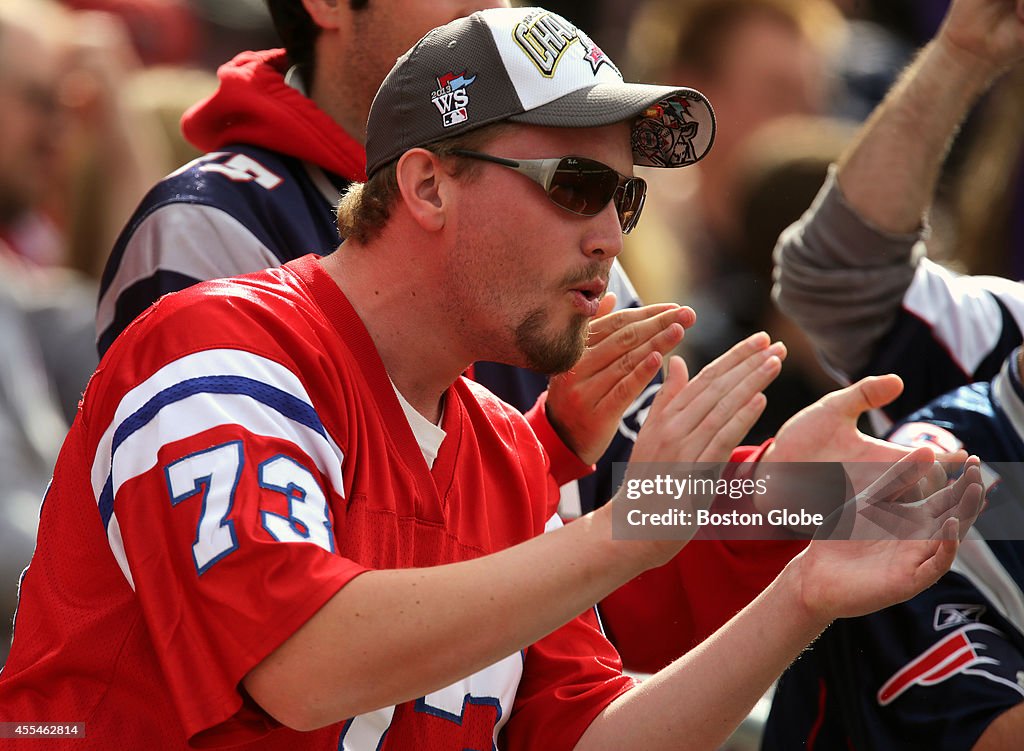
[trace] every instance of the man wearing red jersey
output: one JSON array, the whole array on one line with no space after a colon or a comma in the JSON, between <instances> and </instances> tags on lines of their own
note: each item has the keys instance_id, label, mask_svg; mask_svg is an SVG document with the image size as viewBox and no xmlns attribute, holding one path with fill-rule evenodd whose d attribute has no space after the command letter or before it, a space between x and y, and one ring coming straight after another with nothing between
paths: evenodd
<instances>
[{"instance_id":1,"label":"man wearing red jersey","mask_svg":"<svg viewBox=\"0 0 1024 751\"><path fill-rule=\"evenodd\" d=\"M647 186L629 175L632 163L681 167L707 148L712 114L701 94L692 90L624 83L617 69L581 30L542 9L494 9L432 31L395 66L374 103L368 126L368 182L349 191L338 212L346 245L323 260L309 257L257 274L202 284L163 299L129 327L100 364L60 459L42 514L39 548L25 577L12 655L0 681L0 720L38 728L42 722L84 722L74 748L167 748L235 746L257 749L675 748L683 737L699 748L718 745L790 659L832 619L867 612L914 594L946 570L981 501L977 464L913 512L924 539L813 543L767 590L708 643L634 690L587 608L623 582L678 553L681 540L615 540L611 517L623 498L543 536L554 488L541 446L519 413L459 376L470 362L484 358L558 373L578 360L622 239L638 220ZM636 442L634 461L724 461L764 405L761 389L777 374L784 349L761 335L742 342L691 381L677 358ZM901 486L920 477L919 465L903 462L883 482Z\"/></svg>"}]
</instances>

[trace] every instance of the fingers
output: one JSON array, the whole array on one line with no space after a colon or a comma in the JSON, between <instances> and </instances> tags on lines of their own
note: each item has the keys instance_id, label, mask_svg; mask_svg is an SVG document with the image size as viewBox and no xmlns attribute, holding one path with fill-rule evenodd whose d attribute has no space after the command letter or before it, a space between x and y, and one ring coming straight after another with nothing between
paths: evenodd
<instances>
[{"instance_id":1,"label":"fingers","mask_svg":"<svg viewBox=\"0 0 1024 751\"><path fill-rule=\"evenodd\" d=\"M653 414L664 410L676 397L689 382L688 369L682 357L672 356L669 360L664 382L652 404L651 413Z\"/></svg>"},{"instance_id":2,"label":"fingers","mask_svg":"<svg viewBox=\"0 0 1024 751\"><path fill-rule=\"evenodd\" d=\"M923 519L934 518L937 524L941 524L952 517L966 521L961 526L964 532L970 527L976 514L974 509L975 497L980 498L980 472L976 467L972 468L968 467L955 482L930 494L922 506Z\"/></svg>"},{"instance_id":3,"label":"fingers","mask_svg":"<svg viewBox=\"0 0 1024 751\"><path fill-rule=\"evenodd\" d=\"M704 367L692 380L692 385L678 397L681 403L676 407L683 407L700 399L702 394L712 389L720 394L733 387L735 383L766 360L774 356L780 360L784 358L786 353L785 346L780 343L772 344L766 333L760 331L735 345L722 355Z\"/></svg>"},{"instance_id":4,"label":"fingers","mask_svg":"<svg viewBox=\"0 0 1024 751\"><path fill-rule=\"evenodd\" d=\"M962 536L970 529L981 510L983 501L983 488L979 463L976 457L970 457L961 476L953 483L931 494L920 504L902 502L898 495L905 492L902 488L904 483L910 483L916 490L917 482L913 478L920 473L930 475L935 471L923 463L902 460L887 471L872 488L879 488L877 496L867 492L863 495L866 503L858 509L858 516L871 522L876 528L865 528L860 531L869 538L879 534L897 539L933 539L939 528L952 519L957 520L959 532Z\"/></svg>"},{"instance_id":5,"label":"fingers","mask_svg":"<svg viewBox=\"0 0 1024 751\"><path fill-rule=\"evenodd\" d=\"M595 347L609 337L632 325L644 322L663 314L677 314L670 317L672 321L677 321L685 328L692 326L696 320L696 315L691 308L679 306L673 303L664 303L624 309L612 312L615 300L614 293L607 293L601 303L597 316L590 322L588 341L588 346Z\"/></svg>"},{"instance_id":6,"label":"fingers","mask_svg":"<svg viewBox=\"0 0 1024 751\"><path fill-rule=\"evenodd\" d=\"M932 539L930 554L918 567L914 574L914 587L919 590L931 585L950 569L957 553L960 537L960 525L956 519L952 518L945 521Z\"/></svg>"},{"instance_id":7,"label":"fingers","mask_svg":"<svg viewBox=\"0 0 1024 751\"><path fill-rule=\"evenodd\" d=\"M961 541L976 521L984 506L985 489L982 478L979 458L973 455L968 458L965 470L959 481L965 481L970 484L965 490L956 516L959 522Z\"/></svg>"},{"instance_id":8,"label":"fingers","mask_svg":"<svg viewBox=\"0 0 1024 751\"><path fill-rule=\"evenodd\" d=\"M617 298L615 294L608 291L600 301L597 313L591 324L592 329L595 322L606 316L614 311L615 305Z\"/></svg>"},{"instance_id":9,"label":"fingers","mask_svg":"<svg viewBox=\"0 0 1024 751\"><path fill-rule=\"evenodd\" d=\"M587 352L567 376L577 384L587 409L606 410L620 414L633 403L655 375L665 356L682 341L686 326L692 325L695 318L692 310L672 304L664 304L621 310L595 319L592 323ZM601 304L604 309L614 305L614 295L606 295Z\"/></svg>"},{"instance_id":10,"label":"fingers","mask_svg":"<svg viewBox=\"0 0 1024 751\"><path fill-rule=\"evenodd\" d=\"M757 421L767 404L767 398L759 391L729 417L725 424L712 433L710 439L697 458L697 462L717 462L726 460L732 452Z\"/></svg>"},{"instance_id":11,"label":"fingers","mask_svg":"<svg viewBox=\"0 0 1024 751\"><path fill-rule=\"evenodd\" d=\"M977 457L972 456L968 460L960 477L950 485L934 493L926 500L925 507L929 515L935 518L938 523L944 523L950 519L957 519L961 537L967 533L982 509L984 492L979 462Z\"/></svg>"},{"instance_id":12,"label":"fingers","mask_svg":"<svg viewBox=\"0 0 1024 751\"><path fill-rule=\"evenodd\" d=\"M884 472L880 477L869 485L863 492L863 497L867 503L872 504L882 501L890 501L900 496L913 487L929 473L934 465L934 454L929 447L919 447L901 458Z\"/></svg>"},{"instance_id":13,"label":"fingers","mask_svg":"<svg viewBox=\"0 0 1024 751\"><path fill-rule=\"evenodd\" d=\"M963 540L977 519L984 506L984 490L981 484L972 484L965 493L958 512L955 518L958 522L960 531L959 539Z\"/></svg>"},{"instance_id":14,"label":"fingers","mask_svg":"<svg viewBox=\"0 0 1024 751\"><path fill-rule=\"evenodd\" d=\"M613 383L610 389L598 400L595 411L605 413L621 415L640 395L650 383L661 366L663 361L663 356L661 352L655 351L648 354L627 373Z\"/></svg>"},{"instance_id":15,"label":"fingers","mask_svg":"<svg viewBox=\"0 0 1024 751\"><path fill-rule=\"evenodd\" d=\"M941 520L954 516L959 517L959 509L965 494L970 487L973 480L973 473L964 472L954 483L931 494L926 501L932 515Z\"/></svg>"},{"instance_id":16,"label":"fingers","mask_svg":"<svg viewBox=\"0 0 1024 751\"><path fill-rule=\"evenodd\" d=\"M916 501L926 498L942 490L949 482L949 477L946 467L942 464L936 461L928 470L922 478L917 482L915 491L912 495L911 500Z\"/></svg>"},{"instance_id":17,"label":"fingers","mask_svg":"<svg viewBox=\"0 0 1024 751\"><path fill-rule=\"evenodd\" d=\"M756 394L763 390L781 371L781 356L778 350L770 348L752 354L729 370L710 380L705 378L698 383L704 371L695 378L692 387L680 395L676 402L684 409L685 421L689 430L697 428L706 429L723 425L728 417L733 414Z\"/></svg>"},{"instance_id":18,"label":"fingers","mask_svg":"<svg viewBox=\"0 0 1024 751\"><path fill-rule=\"evenodd\" d=\"M678 437L680 451L687 460L702 461L722 461L749 430L766 405L766 400L761 392L780 372L785 349L780 343L759 350L756 344L746 347L755 350L742 359L735 357L735 352L727 353L728 361L734 364L728 369L715 368L710 371L716 375L709 379L707 368L685 389L674 399L668 410L672 413L671 432ZM704 379L700 385L696 379Z\"/></svg>"},{"instance_id":19,"label":"fingers","mask_svg":"<svg viewBox=\"0 0 1024 751\"><path fill-rule=\"evenodd\" d=\"M968 455L967 451L961 448L953 452L936 452L936 462L942 465L947 475L950 476L964 466L968 460Z\"/></svg>"},{"instance_id":20,"label":"fingers","mask_svg":"<svg viewBox=\"0 0 1024 751\"><path fill-rule=\"evenodd\" d=\"M604 319L615 319L627 322L613 331L609 331L602 337L595 337L593 330L588 341L588 348L583 357L572 370L580 377L597 379L594 386L603 386L603 393L612 388L617 380L630 372L653 351L665 355L682 341L686 325L693 321L692 311L686 308L671 307L658 313L659 306L648 307L615 312ZM642 315L634 315L637 310Z\"/></svg>"}]
</instances>

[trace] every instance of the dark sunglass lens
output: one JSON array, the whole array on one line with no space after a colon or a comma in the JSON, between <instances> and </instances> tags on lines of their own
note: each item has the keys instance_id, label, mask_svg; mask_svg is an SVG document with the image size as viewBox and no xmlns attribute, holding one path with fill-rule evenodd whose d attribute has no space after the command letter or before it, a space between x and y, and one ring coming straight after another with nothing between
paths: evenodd
<instances>
[{"instance_id":1,"label":"dark sunglass lens","mask_svg":"<svg viewBox=\"0 0 1024 751\"><path fill-rule=\"evenodd\" d=\"M565 157L559 164L551 180L548 195L554 203L572 212L587 216L597 215L612 199L618 184L618 176L616 172L600 162L576 157Z\"/></svg>"},{"instance_id":2,"label":"dark sunglass lens","mask_svg":"<svg viewBox=\"0 0 1024 751\"><path fill-rule=\"evenodd\" d=\"M634 229L639 219L645 201L646 191L646 182L640 178L630 178L623 185L616 197L618 214L623 233L628 234Z\"/></svg>"}]
</instances>

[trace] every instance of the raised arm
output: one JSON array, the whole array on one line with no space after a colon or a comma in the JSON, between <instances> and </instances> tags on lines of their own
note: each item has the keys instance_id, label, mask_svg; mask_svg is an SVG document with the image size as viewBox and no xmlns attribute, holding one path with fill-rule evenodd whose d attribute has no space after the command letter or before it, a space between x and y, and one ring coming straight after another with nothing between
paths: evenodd
<instances>
[{"instance_id":1,"label":"raised arm","mask_svg":"<svg viewBox=\"0 0 1024 751\"><path fill-rule=\"evenodd\" d=\"M933 199L938 174L949 145L970 108L1002 70L1024 58L1024 13L1021 3L1008 0L956 0L936 38L926 46L854 139L808 213L781 236L776 251L777 270L774 294L781 309L805 329L832 370L848 378L897 371L908 385L906 395L891 407L894 414L902 414L974 376L985 377L988 352L1003 347L993 320L1004 317L1003 330L1010 339L1017 328L1008 310L1015 310L1015 297L999 279L959 279L923 259L924 218ZM890 356L884 342L901 341ZM901 319L902 307L912 311Z\"/></svg>"},{"instance_id":2,"label":"raised arm","mask_svg":"<svg viewBox=\"0 0 1024 751\"><path fill-rule=\"evenodd\" d=\"M973 104L1001 72L1024 58L1024 4L1018 0L954 0L938 34L924 49L874 113L839 163L838 185L849 204L864 220L889 233L915 233L932 201L940 168L952 139Z\"/></svg>"}]
</instances>

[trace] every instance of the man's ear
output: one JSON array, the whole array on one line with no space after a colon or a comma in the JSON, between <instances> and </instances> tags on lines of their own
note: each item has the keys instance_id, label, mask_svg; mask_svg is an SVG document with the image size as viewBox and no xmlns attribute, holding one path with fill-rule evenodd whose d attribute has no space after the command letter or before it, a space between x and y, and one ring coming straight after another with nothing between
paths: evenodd
<instances>
[{"instance_id":1,"label":"man's ear","mask_svg":"<svg viewBox=\"0 0 1024 751\"><path fill-rule=\"evenodd\" d=\"M301 0L304 7L316 25L323 29L336 29L342 24L342 14L350 14L348 3L343 0Z\"/></svg>"},{"instance_id":2,"label":"man's ear","mask_svg":"<svg viewBox=\"0 0 1024 751\"><path fill-rule=\"evenodd\" d=\"M445 203L447 182L452 179L443 169L439 157L426 149L415 148L406 152L399 158L396 169L396 176L399 189L407 209L415 221L426 231L438 231L446 225L446 207Z\"/></svg>"}]
</instances>

